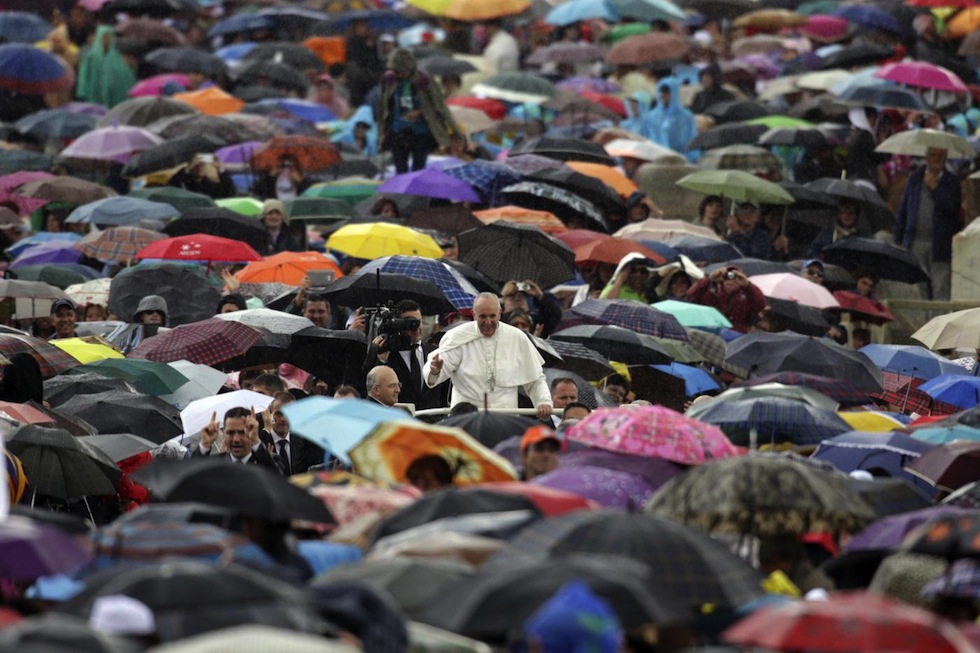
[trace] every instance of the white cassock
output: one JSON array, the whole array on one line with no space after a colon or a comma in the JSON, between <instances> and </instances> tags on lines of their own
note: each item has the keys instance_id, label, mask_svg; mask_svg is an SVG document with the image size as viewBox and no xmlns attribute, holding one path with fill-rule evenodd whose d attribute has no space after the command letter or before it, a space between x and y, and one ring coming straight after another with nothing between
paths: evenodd
<instances>
[{"instance_id":1,"label":"white cassock","mask_svg":"<svg viewBox=\"0 0 980 653\"><path fill-rule=\"evenodd\" d=\"M487 338L481 334L476 322L470 322L448 331L442 339L439 348L430 354L422 371L426 384L433 387L448 379L453 381L450 406L466 401L483 409L485 404L491 408L518 408L518 388L524 386L534 406L553 403L542 367L545 362L524 331L503 323L499 323L493 336ZM431 360L437 353L443 362L441 373L434 377L430 375Z\"/></svg>"}]
</instances>

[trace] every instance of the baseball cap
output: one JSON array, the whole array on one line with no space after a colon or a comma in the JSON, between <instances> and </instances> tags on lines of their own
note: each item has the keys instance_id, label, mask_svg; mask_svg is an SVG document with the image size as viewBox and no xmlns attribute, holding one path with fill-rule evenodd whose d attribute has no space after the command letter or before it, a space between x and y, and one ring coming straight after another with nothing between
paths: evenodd
<instances>
[{"instance_id":1,"label":"baseball cap","mask_svg":"<svg viewBox=\"0 0 980 653\"><path fill-rule=\"evenodd\" d=\"M800 269L801 271L806 270L809 266L814 265L818 265L822 269L824 269L824 264L821 260L817 259L806 259L802 264Z\"/></svg>"},{"instance_id":2,"label":"baseball cap","mask_svg":"<svg viewBox=\"0 0 980 653\"><path fill-rule=\"evenodd\" d=\"M554 430L544 425L536 425L528 428L524 433L520 445L520 449L522 453L529 447L542 441L550 439L555 441L560 444L561 440L557 436Z\"/></svg>"},{"instance_id":3,"label":"baseball cap","mask_svg":"<svg viewBox=\"0 0 980 653\"><path fill-rule=\"evenodd\" d=\"M76 308L73 302L67 299L57 299L52 303L51 308L50 314L54 315L62 308L68 307L75 311Z\"/></svg>"}]
</instances>

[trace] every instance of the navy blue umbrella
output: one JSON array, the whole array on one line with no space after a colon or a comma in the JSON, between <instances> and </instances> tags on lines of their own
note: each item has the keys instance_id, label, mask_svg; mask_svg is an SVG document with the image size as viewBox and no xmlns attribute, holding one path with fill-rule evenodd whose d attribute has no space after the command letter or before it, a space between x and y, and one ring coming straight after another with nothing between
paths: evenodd
<instances>
[{"instance_id":1,"label":"navy blue umbrella","mask_svg":"<svg viewBox=\"0 0 980 653\"><path fill-rule=\"evenodd\" d=\"M4 11L0 16L0 39L7 42L18 43L32 43L46 39L52 25L38 14L18 11Z\"/></svg>"}]
</instances>

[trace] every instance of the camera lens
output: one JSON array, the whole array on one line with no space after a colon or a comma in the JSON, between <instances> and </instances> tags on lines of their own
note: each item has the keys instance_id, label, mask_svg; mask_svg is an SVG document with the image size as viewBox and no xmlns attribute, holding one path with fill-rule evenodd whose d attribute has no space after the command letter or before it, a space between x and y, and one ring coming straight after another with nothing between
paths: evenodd
<instances>
[{"instance_id":1,"label":"camera lens","mask_svg":"<svg viewBox=\"0 0 980 653\"><path fill-rule=\"evenodd\" d=\"M736 274L732 271L728 271L725 275L725 279L732 280L736 279Z\"/></svg>"}]
</instances>

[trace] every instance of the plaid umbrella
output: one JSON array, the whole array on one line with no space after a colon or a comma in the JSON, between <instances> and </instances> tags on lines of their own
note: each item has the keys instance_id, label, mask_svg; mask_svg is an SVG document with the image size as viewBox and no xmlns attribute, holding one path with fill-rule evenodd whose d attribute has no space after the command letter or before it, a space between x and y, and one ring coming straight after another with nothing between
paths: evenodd
<instances>
[{"instance_id":1,"label":"plaid umbrella","mask_svg":"<svg viewBox=\"0 0 980 653\"><path fill-rule=\"evenodd\" d=\"M561 370L568 370L589 379L598 379L614 372L614 370L603 356L584 345L574 342L551 339L547 341L560 356L561 360L553 364L546 363L546 367L551 367Z\"/></svg>"},{"instance_id":2,"label":"plaid umbrella","mask_svg":"<svg viewBox=\"0 0 980 653\"><path fill-rule=\"evenodd\" d=\"M693 407L699 410L689 412L692 418L719 426L737 445L750 446L750 431L756 431L759 444L790 442L796 445L812 445L850 430L850 426L833 412L817 408L805 402L781 397L767 397L732 401L714 401Z\"/></svg>"},{"instance_id":3,"label":"plaid umbrella","mask_svg":"<svg viewBox=\"0 0 980 653\"><path fill-rule=\"evenodd\" d=\"M458 272L441 261L427 258L395 255L397 256L384 257L370 262L353 276L373 275L375 271L405 275L409 277L431 281L438 286L456 309L470 309L478 292L475 287Z\"/></svg>"},{"instance_id":4,"label":"plaid umbrella","mask_svg":"<svg viewBox=\"0 0 980 653\"><path fill-rule=\"evenodd\" d=\"M121 475L119 470L107 455L62 429L41 427L36 425L25 425L13 431L6 443L7 448L21 459L34 493L66 500L74 499L86 496L115 494L116 485Z\"/></svg>"},{"instance_id":5,"label":"plaid umbrella","mask_svg":"<svg viewBox=\"0 0 980 653\"><path fill-rule=\"evenodd\" d=\"M678 523L632 512L596 511L578 511L555 518L536 522L511 539L500 558L488 564L506 564L514 555L529 556L540 559L571 553L591 553L630 558L648 565L664 590L690 608L709 603L734 607L761 596L760 574L746 562L728 550L726 546L703 533Z\"/></svg>"},{"instance_id":6,"label":"plaid umbrella","mask_svg":"<svg viewBox=\"0 0 980 653\"><path fill-rule=\"evenodd\" d=\"M776 383L810 388L827 396L840 404L851 405L870 403L868 394L858 388L846 380L798 372L786 371L755 377L736 383L731 387L749 387L763 384Z\"/></svg>"},{"instance_id":7,"label":"plaid umbrella","mask_svg":"<svg viewBox=\"0 0 980 653\"><path fill-rule=\"evenodd\" d=\"M609 359L629 364L654 364L669 363L671 359L665 350L651 337L627 328L613 325L592 325L584 324L563 329L553 334L548 340L564 340L584 345Z\"/></svg>"},{"instance_id":8,"label":"plaid umbrella","mask_svg":"<svg viewBox=\"0 0 980 653\"><path fill-rule=\"evenodd\" d=\"M519 183L522 179L521 175L503 163L477 160L469 163L445 169L444 173L468 184L481 193L485 201L492 206L498 205L497 199L504 187Z\"/></svg>"},{"instance_id":9,"label":"plaid umbrella","mask_svg":"<svg viewBox=\"0 0 980 653\"><path fill-rule=\"evenodd\" d=\"M752 145L739 144L716 148L707 151L699 162L701 168L707 170L740 170L751 173L759 171L781 171L783 167L782 162L768 150Z\"/></svg>"},{"instance_id":10,"label":"plaid umbrella","mask_svg":"<svg viewBox=\"0 0 980 653\"><path fill-rule=\"evenodd\" d=\"M183 325L144 341L128 355L132 358L143 358L160 362L169 362L183 359L191 362L209 365L217 364L232 358L245 355L251 347L261 340L262 334L257 330L240 323L211 318L199 322Z\"/></svg>"},{"instance_id":11,"label":"plaid umbrella","mask_svg":"<svg viewBox=\"0 0 980 653\"><path fill-rule=\"evenodd\" d=\"M92 232L73 246L87 256L106 262L123 263L135 258L135 254L152 242L164 239L164 235L157 232L136 227L117 227L103 231Z\"/></svg>"},{"instance_id":12,"label":"plaid umbrella","mask_svg":"<svg viewBox=\"0 0 980 653\"><path fill-rule=\"evenodd\" d=\"M736 365L729 363L726 358L726 343L720 336L693 328L686 328L686 332L691 346L700 356L703 361L719 369L724 370L740 378L746 379L749 375L749 371ZM678 362L688 362L677 358Z\"/></svg>"},{"instance_id":13,"label":"plaid umbrella","mask_svg":"<svg viewBox=\"0 0 980 653\"><path fill-rule=\"evenodd\" d=\"M684 341L688 341L688 335L675 316L631 300L588 300L575 306L566 313L559 328L564 328L586 324L606 324L618 326L643 334Z\"/></svg>"},{"instance_id":14,"label":"plaid umbrella","mask_svg":"<svg viewBox=\"0 0 980 653\"><path fill-rule=\"evenodd\" d=\"M717 461L692 468L658 493L647 507L649 513L698 527L711 532L723 532L764 536L840 530L855 532L875 518L874 510L847 484L845 476L806 465L789 457L751 454L737 458Z\"/></svg>"},{"instance_id":15,"label":"plaid umbrella","mask_svg":"<svg viewBox=\"0 0 980 653\"><path fill-rule=\"evenodd\" d=\"M920 415L939 414L949 414L957 412L957 408L936 401L929 395L917 388L925 382L924 380L884 371L884 391L870 394L872 397L883 400L896 407L899 411L909 413L914 412Z\"/></svg>"},{"instance_id":16,"label":"plaid umbrella","mask_svg":"<svg viewBox=\"0 0 980 653\"><path fill-rule=\"evenodd\" d=\"M5 333L0 335L0 354L8 359L16 353L27 353L34 357L39 364L42 376L46 378L55 376L80 365L79 361L66 352L41 339L31 336Z\"/></svg>"},{"instance_id":17,"label":"plaid umbrella","mask_svg":"<svg viewBox=\"0 0 980 653\"><path fill-rule=\"evenodd\" d=\"M498 221L479 229L459 234L460 259L494 280L502 284L512 279L532 279L543 287L551 287L574 277L574 252L562 242L542 232L539 228L512 224L505 221Z\"/></svg>"}]
</instances>

